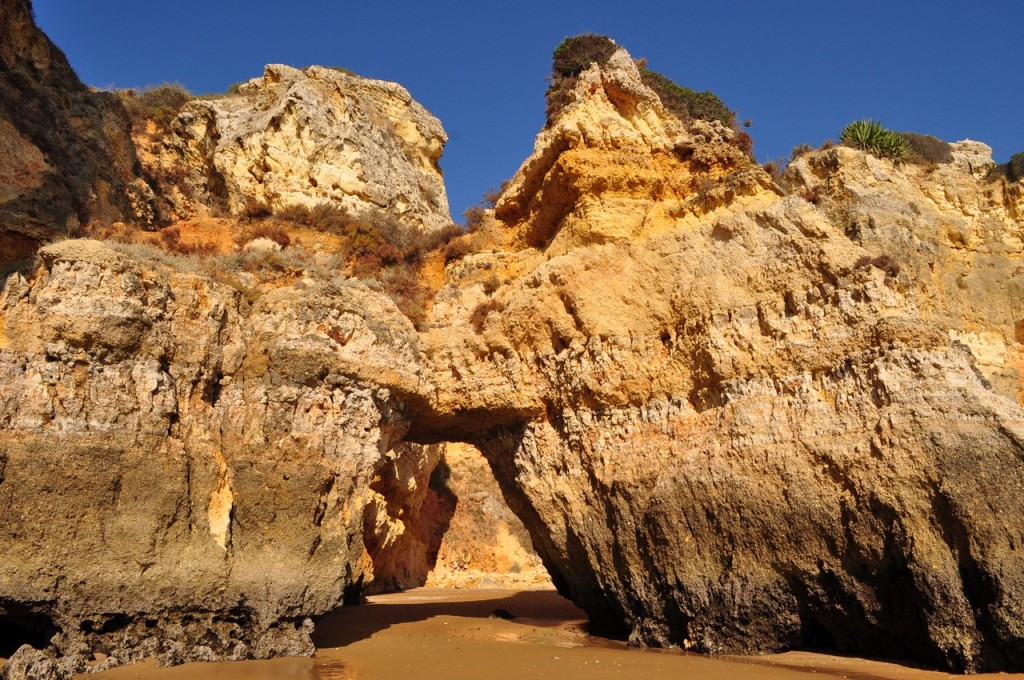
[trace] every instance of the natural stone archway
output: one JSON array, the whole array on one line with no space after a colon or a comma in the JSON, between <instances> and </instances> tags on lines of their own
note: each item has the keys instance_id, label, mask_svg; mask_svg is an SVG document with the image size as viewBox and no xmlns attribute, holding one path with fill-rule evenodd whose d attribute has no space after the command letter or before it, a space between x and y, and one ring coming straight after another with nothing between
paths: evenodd
<instances>
[{"instance_id":1,"label":"natural stone archway","mask_svg":"<svg viewBox=\"0 0 1024 680\"><path fill-rule=\"evenodd\" d=\"M422 329L417 330L386 296L359 281L303 278L253 292L174 259L92 240L46 246L32 271L5 278L0 309L0 618L28 642L40 631L73 671L98 651L113 665L155 655L167 662L311 653L312 618L353 599L371 579L422 577L442 527L455 520L435 487L436 508L425 512L443 441L472 442L483 452L512 510L521 518L559 590L583 606L598 625L642 644L676 645L709 652L760 652L817 641L857 653L898 655L955 670L1024 669L1024 566L1021 559L1024 414L1014 402L1016 301L1020 248L1022 183L983 186L971 163L920 173L850 150L817 152L786 181L808 193L788 196L733 143L735 134L717 122L678 120L645 85L627 53L615 50L605 65L585 69L475 238L475 251L446 264ZM1011 281L984 299L1007 307L992 315L959 313L984 286L958 275L991 260ZM903 244L918 274L952 251L937 287L899 270L874 249ZM982 258L959 252L973 243L991 249ZM898 201L913 193L917 210Z\"/></svg>"},{"instance_id":2,"label":"natural stone archway","mask_svg":"<svg viewBox=\"0 0 1024 680\"><path fill-rule=\"evenodd\" d=\"M367 592L385 592L422 586L468 588L488 587L523 588L550 587L550 578L532 546L531 538L520 520L509 508L486 460L478 450L468 444L447 443L425 446L426 455L394 455L380 471L371 487L378 494L364 516L366 546L372 561L372 578L366 585Z\"/></svg>"},{"instance_id":3,"label":"natural stone archway","mask_svg":"<svg viewBox=\"0 0 1024 680\"><path fill-rule=\"evenodd\" d=\"M1024 572L1018 527L1024 519L1024 415L1018 405L992 392L965 339L993 336L1014 343L1013 310L952 328L940 293L917 307L919 281L888 265L842 220L866 204L879 222L871 186L887 187L886 173L898 176L907 196L921 197L914 222L899 228L927 234L948 224L943 195L977 200L963 229L1011 243L1020 229L1017 188L982 192L969 163L929 175L843 150L815 168L816 200L783 195L763 171L729 145L730 132L711 123L675 121L643 85L629 56L622 52L580 74L569 103L541 133L534 151L501 196L485 227L492 247L450 267L432 314L445 322L421 335L435 390L429 421L474 442L486 454L512 509L522 518L557 587L606 629L624 631L634 642L730 653L780 650L813 641L856 653L900 656L958 671L1024 668ZM1013 394L1010 351L1005 366L985 370L1001 377L1003 394ZM999 268L1011 271L1021 252L1003 249ZM413 417L412 436L434 426Z\"/></svg>"}]
</instances>

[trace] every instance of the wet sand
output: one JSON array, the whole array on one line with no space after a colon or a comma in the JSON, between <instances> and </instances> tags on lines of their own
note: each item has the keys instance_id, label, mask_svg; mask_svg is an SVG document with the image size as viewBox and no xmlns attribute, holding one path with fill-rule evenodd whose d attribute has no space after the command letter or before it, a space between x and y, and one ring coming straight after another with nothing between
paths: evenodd
<instances>
[{"instance_id":1,"label":"wet sand","mask_svg":"<svg viewBox=\"0 0 1024 680\"><path fill-rule=\"evenodd\" d=\"M599 680L617 678L712 680L743 678L773 680L808 680L809 676L847 678L854 680L931 680L959 677L892 663L803 652L755 657L709 658L677 651L628 648L624 643L588 636L584 614L553 591L449 590L423 588L396 594L373 596L365 606L344 608L324 618L317 626L315 640L318 650L316 658L209 664L191 664L170 668L157 668L152 662L78 677L117 680L255 680L288 679L319 680L520 680L524 678L543 678ZM488 618L497 609L507 609L516 619ZM1024 678L1002 674L999 678Z\"/></svg>"}]
</instances>

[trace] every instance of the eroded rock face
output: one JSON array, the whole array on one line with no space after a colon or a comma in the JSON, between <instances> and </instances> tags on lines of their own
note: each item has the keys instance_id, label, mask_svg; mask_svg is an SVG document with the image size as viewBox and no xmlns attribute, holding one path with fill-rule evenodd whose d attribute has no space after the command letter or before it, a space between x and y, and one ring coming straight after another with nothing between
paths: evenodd
<instances>
[{"instance_id":1,"label":"eroded rock face","mask_svg":"<svg viewBox=\"0 0 1024 680\"><path fill-rule=\"evenodd\" d=\"M847 235L847 223L799 195L785 196L729 143L730 133L715 125L679 123L642 84L628 55L621 52L580 75L574 100L548 127L494 210L495 252L471 256L449 270L449 282L435 300L434 319L443 326L423 337L437 388L435 419L413 422L412 436L430 440L439 427L476 442L488 457L512 509L523 519L558 588L585 608L596 623L627 634L636 643L681 646L707 652L769 652L812 641L864 654L905 657L961 671L1024 668L1024 562L1019 551L1024 423L1019 406L990 390L971 352L946 324L953 307L922 305L911 276L861 261L879 253ZM861 192L851 191L848 211L873 211L899 183L919 181L888 163ZM852 162L880 165L856 152L839 151ZM1007 225L1019 231L1019 216L1006 206ZM948 206L936 200L933 213L945 216ZM951 260L944 267L970 266L967 260Z\"/></svg>"},{"instance_id":2,"label":"eroded rock face","mask_svg":"<svg viewBox=\"0 0 1024 680\"><path fill-rule=\"evenodd\" d=\"M292 205L312 207L321 202L337 204L356 214L380 209L410 225L431 231L451 224L447 198L438 162L447 138L439 121L418 103L399 84L362 78L337 69L314 66L301 70L282 65L268 65L263 76L242 84L237 93L214 100L191 102L175 120L169 132L145 145L153 157L145 161L153 175L178 178L167 184L168 197L181 215L190 213L196 204L220 207L239 215L255 202L277 209Z\"/></svg>"},{"instance_id":3,"label":"eroded rock face","mask_svg":"<svg viewBox=\"0 0 1024 680\"><path fill-rule=\"evenodd\" d=\"M3 0L0 4L0 194L0 271L6 265L30 255L40 244L93 219L109 221L143 219L148 208L149 189L134 173L135 155L126 114L113 94L91 91L81 83L59 49L35 26L30 0Z\"/></svg>"},{"instance_id":4,"label":"eroded rock face","mask_svg":"<svg viewBox=\"0 0 1024 680\"><path fill-rule=\"evenodd\" d=\"M0 298L0 569L0 621L7 630L51 634L55 650L78 665L102 651L114 665L154 655L168 663L311 653L311 618L356 597L363 582L372 580L377 532L394 531L372 483L398 458L404 470L419 470L431 454L422 447L400 443L408 425L403 398L420 383L415 331L387 298L358 285L310 284L270 291L249 308L238 292L209 278L139 261L96 241L65 241L40 250L42 268L29 280L13 275Z\"/></svg>"},{"instance_id":5,"label":"eroded rock face","mask_svg":"<svg viewBox=\"0 0 1024 680\"><path fill-rule=\"evenodd\" d=\"M449 443L444 446L444 465L434 473L433 483L456 498L456 504L436 552L436 558L425 581L426 586L452 588L500 587L505 588L551 588L551 581L539 557L533 549L530 537L522 523L508 508L484 456L472 446L458 443Z\"/></svg>"},{"instance_id":6,"label":"eroded rock face","mask_svg":"<svg viewBox=\"0 0 1024 680\"><path fill-rule=\"evenodd\" d=\"M888 162L856 150L839 147L802 156L789 166L784 182L792 192L809 196L853 239L870 253L873 261L884 256L900 271L902 283L913 288L911 297L921 315L945 327L951 338L969 347L980 370L998 393L1019 402L1022 398L1022 356L1020 340L1024 322L1024 272L1020 268L1024 246L1024 183L988 176L993 165L990 147L978 142L966 141L952 144L952 162L925 166L905 164L897 170Z\"/></svg>"},{"instance_id":7,"label":"eroded rock face","mask_svg":"<svg viewBox=\"0 0 1024 680\"><path fill-rule=\"evenodd\" d=\"M762 652L813 642L872 655L903 656L957 670L1024 669L1024 566L1021 555L1024 413L1006 395L1015 389L1010 360L989 362L966 334L1016 330L1013 284L989 292L975 266L1008 272L1020 226L1020 185L1001 184L998 196L974 178L981 150L965 145L936 179L846 150L818 154L792 169L786 183L809 191L787 196L731 142L732 132L715 123L679 122L642 83L624 51L585 71L488 218L481 251L450 263L422 334L383 295L356 284L302 279L252 299L205 273L138 259L131 250L84 240L43 248L38 272L8 277L0 301L0 629L53 644L47 652L18 651L16 668L78 668L96 651L116 664L154 654L167 662L309 653L309 619L353 597L375 575L394 585L423 572L441 525L420 520L453 512L429 478L444 454L436 442L459 439L477 444L559 589L585 608L596 623L643 644L676 645L708 652ZM294 181L308 183L318 141L306 135L311 103L344 98L349 76L273 67L234 98L190 106L175 125L199 131L164 149L188 160L190 191L286 205ZM387 184L367 174L364 189L332 188L328 199L387 207L429 229L427 214L398 197L377 200ZM380 119L390 149L434 151L429 125L393 129L413 105L386 87L401 113ZM907 246L901 270L877 258L902 242L935 245L951 226L985 249ZM964 313L971 293L1004 305L991 315ZM957 266L979 279L954 295ZM915 279L935 256L936 280ZM256 168L262 181L231 180ZM891 218L888 205L921 218Z\"/></svg>"}]
</instances>

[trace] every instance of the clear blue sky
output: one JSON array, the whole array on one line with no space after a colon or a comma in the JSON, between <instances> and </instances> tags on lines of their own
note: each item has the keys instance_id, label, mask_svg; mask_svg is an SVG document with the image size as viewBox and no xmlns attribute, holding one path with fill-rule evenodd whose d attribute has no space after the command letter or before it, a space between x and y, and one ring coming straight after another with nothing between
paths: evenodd
<instances>
[{"instance_id":1,"label":"clear blue sky","mask_svg":"<svg viewBox=\"0 0 1024 680\"><path fill-rule=\"evenodd\" d=\"M547 0L451 3L401 0L351 1L181 0L154 3L143 0L35 0L38 23L66 53L81 78L90 85L126 87L177 81L196 93L223 91L229 84L261 75L264 63L343 66L365 76L398 81L441 120L451 138L441 162L455 219L490 187L511 176L528 154L544 119L544 94L552 49L566 36L587 32L607 34L658 71L691 88L716 92L743 119L751 118L756 155L761 162L784 156L798 143L821 144L853 119L871 117L891 128L931 134L952 142L969 137L992 145L997 163L1024 149L1024 0L840 1L836 0L587 2Z\"/></svg>"}]
</instances>

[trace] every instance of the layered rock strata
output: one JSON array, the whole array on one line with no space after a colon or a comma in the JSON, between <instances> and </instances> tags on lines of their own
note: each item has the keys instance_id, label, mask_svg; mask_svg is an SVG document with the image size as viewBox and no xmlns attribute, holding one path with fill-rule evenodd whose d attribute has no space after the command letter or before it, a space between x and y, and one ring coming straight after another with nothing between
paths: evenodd
<instances>
[{"instance_id":1,"label":"layered rock strata","mask_svg":"<svg viewBox=\"0 0 1024 680\"><path fill-rule=\"evenodd\" d=\"M1013 295L1013 285L989 291L974 266L1008 272L1021 224L1020 183L983 184L964 145L938 181L846 149L812 155L787 174L788 195L744 155L721 124L674 119L622 50L582 74L476 237L478 252L449 263L421 334L382 294L357 283L297 278L274 290L238 290L183 260L147 261L135 250L75 240L45 247L35 273L7 277L0 305L0 631L63 654L62 663L24 649L9 666L29 675L32 664L77 669L97 652L114 664L154 654L167 661L309 653L310 618L353 598L373 576L401 579L422 571L439 536L435 519L450 513L435 473L446 439L473 442L484 453L511 508L523 522L558 589L585 608L596 623L642 644L675 645L707 652L757 652L813 643L874 655L902 656L956 670L1024 669L1024 566L1020 557L1024 431L1010 360L989 362L969 333L1007 333L1018 314L1011 300L988 316L963 312L971 294ZM266 176L237 194L274 202L284 191ZM223 106L249 115L269 76ZM940 242L960 225L973 252L920 246ZM279 75L337 95L317 72ZM900 268L881 258L903 239L908 243ZM905 206L917 219L886 218L885 205ZM297 104L277 110L282 129L293 126ZM370 202L404 213L397 198ZM936 279L916 276L933 263Z\"/></svg>"},{"instance_id":2,"label":"layered rock strata","mask_svg":"<svg viewBox=\"0 0 1024 680\"><path fill-rule=\"evenodd\" d=\"M955 308L921 304L920 283L877 260L877 248L848 236L846 222L800 195L783 196L766 175L729 144L730 132L710 123L680 124L641 83L631 60L622 52L580 74L572 102L548 126L494 210L495 252L472 256L453 268L435 302L434 317L445 326L427 337L441 418L413 422L413 436L441 436L432 423L477 443L487 456L513 510L523 519L558 588L586 609L594 621L641 644L675 645L706 652L759 652L813 643L871 655L899 656L962 671L1024 668L1020 489L1024 481L1024 422L1018 405L993 392L975 364L975 355L945 323ZM898 182L917 182L908 171L848 150L835 151L845 162L874 168L876 183L848 192L848 213L871 211ZM1022 225L1010 203L1003 203L1005 223L983 222L1011 241ZM958 181L986 190L962 172ZM931 215L945 214L946 205L936 201ZM945 263L951 269L970 265L962 259Z\"/></svg>"},{"instance_id":3,"label":"layered rock strata","mask_svg":"<svg viewBox=\"0 0 1024 680\"><path fill-rule=\"evenodd\" d=\"M403 486L427 485L430 467L417 479L418 462L439 454L401 441L408 424L402 395L418 386L417 341L412 326L385 296L358 285L310 284L269 292L250 307L237 290L206 277L135 259L95 241L65 241L40 250L41 266L30 280L14 274L0 297L0 603L0 622L13 640L49 640L74 670L100 652L109 666L155 655L163 662L311 653L311 618L357 598L362 583L373 579L374 550L402 532L401 519L389 516L387 503L373 483L398 461L410 473Z\"/></svg>"},{"instance_id":4,"label":"layered rock strata","mask_svg":"<svg viewBox=\"0 0 1024 680\"><path fill-rule=\"evenodd\" d=\"M29 0L1 0L0 5L0 274L12 263L30 256L39 245L59 234L65 234L94 219L109 221L130 219L144 222L151 214L151 191L135 174L135 151L130 137L128 119L115 95L88 90L80 81L60 51L35 25Z\"/></svg>"},{"instance_id":5,"label":"layered rock strata","mask_svg":"<svg viewBox=\"0 0 1024 680\"><path fill-rule=\"evenodd\" d=\"M851 239L865 247L874 262L884 257L888 267L899 271L901 282L913 289L909 295L922 315L946 328L951 339L967 345L985 377L997 392L1020 403L1022 396L1022 358L1024 271L1020 268L1024 247L1024 185L991 172L994 164L989 146L978 142L966 141L952 144L950 161L926 165L906 164L894 169L891 164L848 148L838 147L801 156L790 165L783 180L790 191L814 201Z\"/></svg>"},{"instance_id":6,"label":"layered rock strata","mask_svg":"<svg viewBox=\"0 0 1024 680\"><path fill-rule=\"evenodd\" d=\"M198 204L242 214L259 204L275 210L293 205L313 207L322 202L340 206L355 214L381 211L419 229L434 230L451 224L446 194L438 162L447 139L441 123L396 83L362 78L339 69L315 66L302 70L282 65L268 65L262 77L243 83L235 94L189 103L162 135L137 134L146 168L155 177L163 179L164 194L179 215L190 214Z\"/></svg>"}]
</instances>

